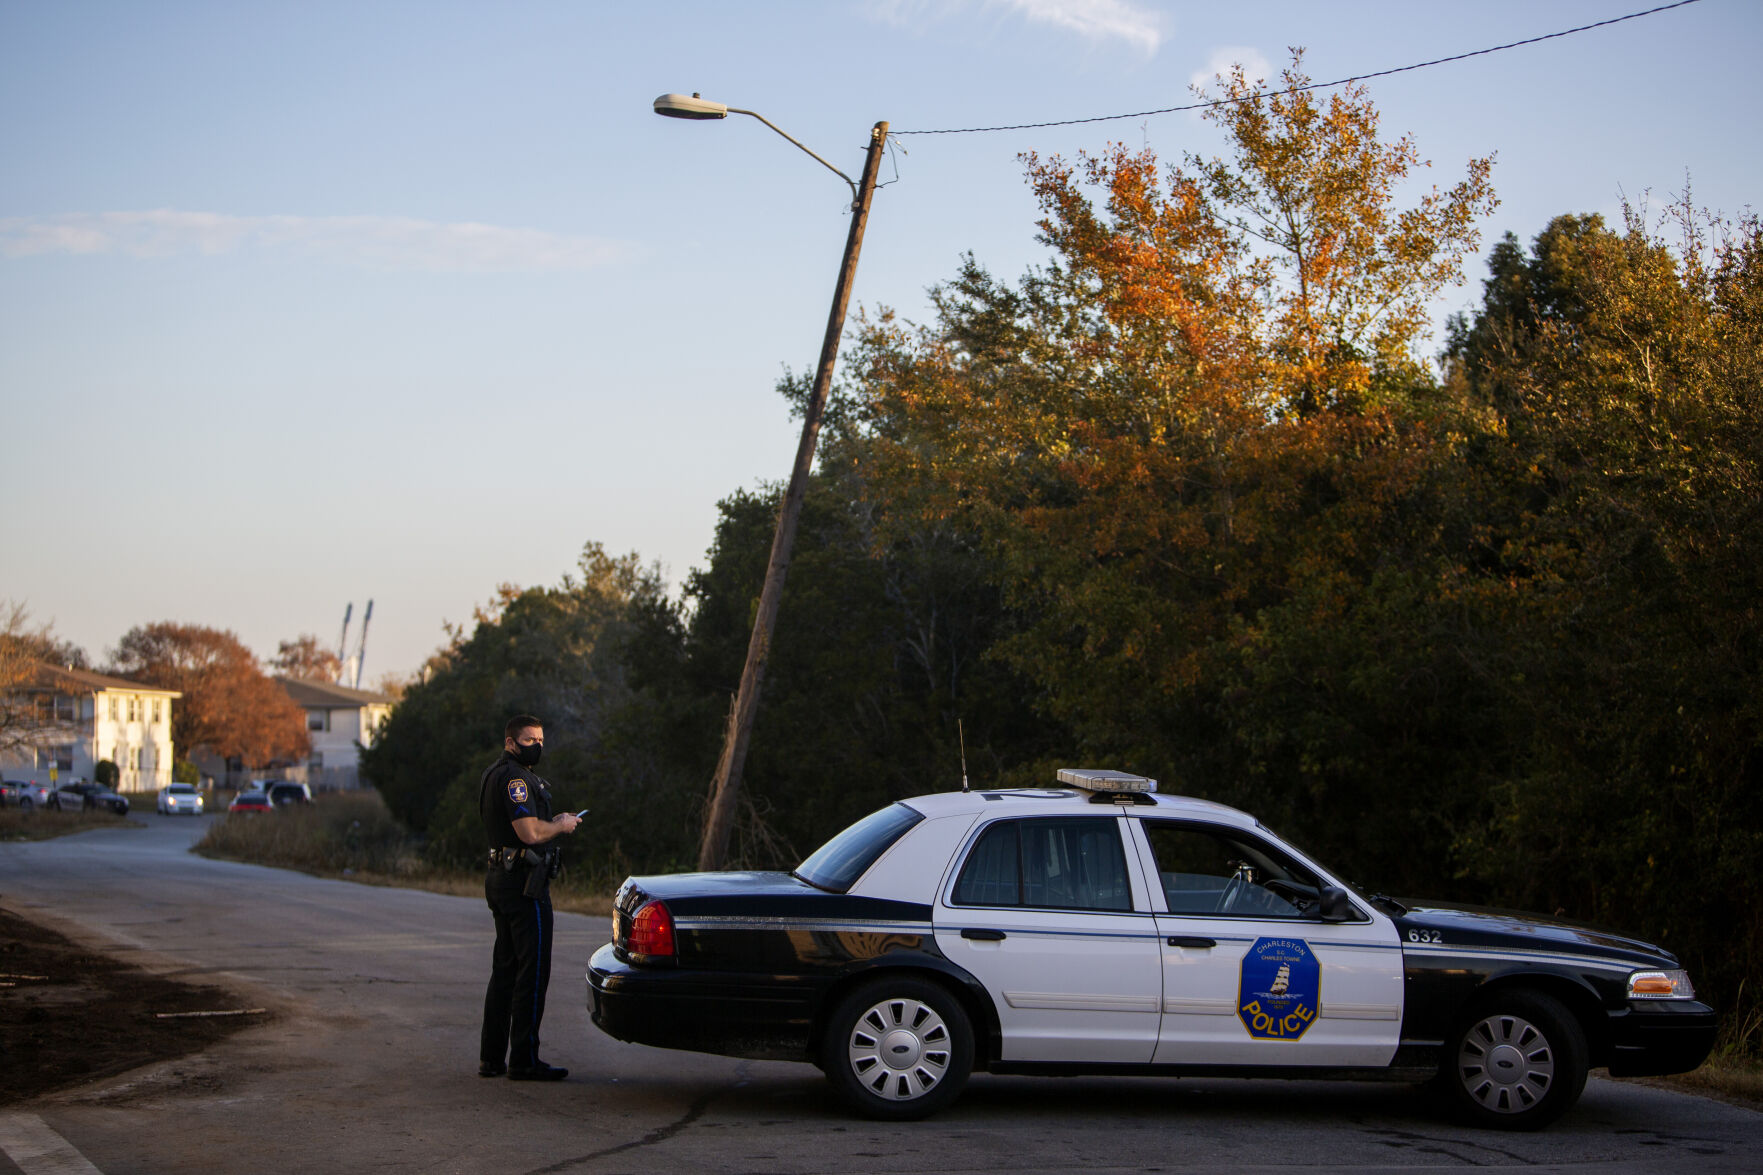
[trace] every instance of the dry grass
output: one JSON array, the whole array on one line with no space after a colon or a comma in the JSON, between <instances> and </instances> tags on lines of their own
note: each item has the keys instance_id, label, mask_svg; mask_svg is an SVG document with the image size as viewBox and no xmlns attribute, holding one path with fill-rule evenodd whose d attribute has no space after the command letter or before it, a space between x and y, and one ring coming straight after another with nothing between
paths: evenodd
<instances>
[{"instance_id":1,"label":"dry grass","mask_svg":"<svg viewBox=\"0 0 1763 1175\"><path fill-rule=\"evenodd\" d=\"M16 808L0 809L0 841L38 841L103 827L142 827L139 823L107 811L56 811L45 809L26 811Z\"/></svg>"},{"instance_id":2,"label":"dry grass","mask_svg":"<svg viewBox=\"0 0 1763 1175\"><path fill-rule=\"evenodd\" d=\"M1715 1057L1693 1072L1655 1080L1665 1087L1691 1090L1755 1110L1763 1111L1763 1062Z\"/></svg>"},{"instance_id":3,"label":"dry grass","mask_svg":"<svg viewBox=\"0 0 1763 1175\"><path fill-rule=\"evenodd\" d=\"M309 874L373 885L413 888L456 896L483 897L483 872L437 869L424 860L409 835L391 815L376 792L323 794L311 805L294 805L268 814L236 815L214 822L194 850L203 855L300 870ZM577 880L566 873L551 885L555 909L610 918L612 886L591 878Z\"/></svg>"},{"instance_id":4,"label":"dry grass","mask_svg":"<svg viewBox=\"0 0 1763 1175\"><path fill-rule=\"evenodd\" d=\"M431 870L414 876L391 877L368 873L327 874L363 884L414 888L452 896L484 898L484 877L482 872ZM554 910L610 919L612 911L612 894L602 885L578 883L563 875L551 884L551 897Z\"/></svg>"}]
</instances>

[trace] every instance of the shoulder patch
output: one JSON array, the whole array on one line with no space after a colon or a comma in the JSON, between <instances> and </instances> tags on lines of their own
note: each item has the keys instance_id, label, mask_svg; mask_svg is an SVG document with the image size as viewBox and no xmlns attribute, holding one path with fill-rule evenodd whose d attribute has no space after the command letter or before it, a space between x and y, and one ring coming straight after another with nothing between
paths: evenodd
<instances>
[{"instance_id":1,"label":"shoulder patch","mask_svg":"<svg viewBox=\"0 0 1763 1175\"><path fill-rule=\"evenodd\" d=\"M526 783L523 779L516 778L509 781L507 788L509 799L515 803L525 803L528 797L528 791Z\"/></svg>"}]
</instances>

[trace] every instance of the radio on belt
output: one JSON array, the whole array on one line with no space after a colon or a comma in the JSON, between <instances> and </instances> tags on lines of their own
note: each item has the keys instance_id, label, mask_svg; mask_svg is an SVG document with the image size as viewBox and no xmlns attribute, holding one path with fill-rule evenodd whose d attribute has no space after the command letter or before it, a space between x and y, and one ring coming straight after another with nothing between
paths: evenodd
<instances>
[{"instance_id":1,"label":"radio on belt","mask_svg":"<svg viewBox=\"0 0 1763 1175\"><path fill-rule=\"evenodd\" d=\"M1157 781L1143 776L1113 770L1060 768L1056 773L1056 781L1080 789L1097 792L1130 793L1154 793L1157 789Z\"/></svg>"}]
</instances>

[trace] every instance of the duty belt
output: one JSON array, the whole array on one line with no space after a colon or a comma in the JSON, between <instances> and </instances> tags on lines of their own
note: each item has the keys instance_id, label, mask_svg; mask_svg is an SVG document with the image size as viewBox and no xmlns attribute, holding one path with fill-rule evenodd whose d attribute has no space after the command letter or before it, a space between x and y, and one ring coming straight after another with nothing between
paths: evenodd
<instances>
[{"instance_id":1,"label":"duty belt","mask_svg":"<svg viewBox=\"0 0 1763 1175\"><path fill-rule=\"evenodd\" d=\"M505 848L494 848L489 851L489 865L510 869L522 864L533 865L543 864L545 859L539 852L525 847L509 847Z\"/></svg>"}]
</instances>

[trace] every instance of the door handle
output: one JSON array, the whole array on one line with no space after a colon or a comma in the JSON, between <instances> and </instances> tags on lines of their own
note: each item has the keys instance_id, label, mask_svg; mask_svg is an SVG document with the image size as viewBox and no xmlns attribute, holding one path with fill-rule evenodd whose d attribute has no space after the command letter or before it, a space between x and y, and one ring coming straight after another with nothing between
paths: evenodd
<instances>
[{"instance_id":1,"label":"door handle","mask_svg":"<svg viewBox=\"0 0 1763 1175\"><path fill-rule=\"evenodd\" d=\"M1169 936L1165 942L1170 946L1205 949L1212 948L1217 945L1215 939L1204 937L1178 936Z\"/></svg>"},{"instance_id":2,"label":"door handle","mask_svg":"<svg viewBox=\"0 0 1763 1175\"><path fill-rule=\"evenodd\" d=\"M995 929L973 928L963 928L960 933L964 939L983 941L1003 941L1007 936L1003 931Z\"/></svg>"}]
</instances>

